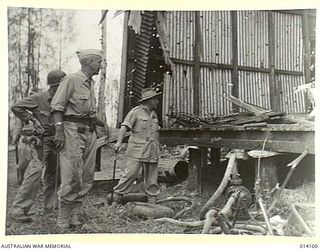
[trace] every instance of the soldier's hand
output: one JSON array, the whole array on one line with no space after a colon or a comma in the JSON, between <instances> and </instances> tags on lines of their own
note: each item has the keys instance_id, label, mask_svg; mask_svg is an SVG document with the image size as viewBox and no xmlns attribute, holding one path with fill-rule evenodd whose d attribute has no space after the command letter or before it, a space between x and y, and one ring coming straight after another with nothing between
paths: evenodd
<instances>
[{"instance_id":1,"label":"soldier's hand","mask_svg":"<svg viewBox=\"0 0 320 250\"><path fill-rule=\"evenodd\" d=\"M60 151L63 147L65 142L64 127L62 126L56 126L55 129L55 136L54 141L56 148Z\"/></svg>"},{"instance_id":2,"label":"soldier's hand","mask_svg":"<svg viewBox=\"0 0 320 250\"><path fill-rule=\"evenodd\" d=\"M122 143L117 142L114 146L115 153L117 153L121 150L122 144Z\"/></svg>"},{"instance_id":3,"label":"soldier's hand","mask_svg":"<svg viewBox=\"0 0 320 250\"><path fill-rule=\"evenodd\" d=\"M44 129L41 124L36 118L32 118L31 120L33 124L34 128L36 132L36 133L41 134L45 133L44 132Z\"/></svg>"}]
</instances>

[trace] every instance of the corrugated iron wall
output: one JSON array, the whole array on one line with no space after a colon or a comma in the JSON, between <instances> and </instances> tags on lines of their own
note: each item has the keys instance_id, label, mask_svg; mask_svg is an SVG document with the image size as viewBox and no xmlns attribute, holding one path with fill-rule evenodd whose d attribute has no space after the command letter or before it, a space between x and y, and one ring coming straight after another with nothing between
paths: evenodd
<instances>
[{"instance_id":1,"label":"corrugated iron wall","mask_svg":"<svg viewBox=\"0 0 320 250\"><path fill-rule=\"evenodd\" d=\"M173 78L166 75L164 80L163 111L163 119L167 120L166 114L168 114L170 109L176 112L193 114L194 109L193 96L194 92L193 79L193 66L185 64L176 64ZM193 59L194 23L194 14L190 11L171 11L167 13L167 26L169 30L168 34L171 48L170 57L177 59L189 61Z\"/></svg>"},{"instance_id":2,"label":"corrugated iron wall","mask_svg":"<svg viewBox=\"0 0 320 250\"><path fill-rule=\"evenodd\" d=\"M201 61L206 62L211 62L223 64L231 64L232 56L232 46L231 42L232 37L231 30L231 19L229 11L200 11L200 21L202 44L202 50Z\"/></svg>"},{"instance_id":3,"label":"corrugated iron wall","mask_svg":"<svg viewBox=\"0 0 320 250\"><path fill-rule=\"evenodd\" d=\"M275 32L275 65L276 69L297 72L304 72L303 49L302 19L302 16L285 13L274 12ZM303 75L297 76L289 75L278 73L276 79L281 87L280 100L282 110L288 113L302 113L306 110L305 103L302 93L296 94L294 92L294 88L304 83L305 79Z\"/></svg>"},{"instance_id":4,"label":"corrugated iron wall","mask_svg":"<svg viewBox=\"0 0 320 250\"><path fill-rule=\"evenodd\" d=\"M297 71L303 71L303 48L302 25L302 17L298 15L294 15L285 13L274 12L275 32L275 67L280 70Z\"/></svg>"},{"instance_id":5,"label":"corrugated iron wall","mask_svg":"<svg viewBox=\"0 0 320 250\"><path fill-rule=\"evenodd\" d=\"M288 113L301 113L306 109L303 95L300 93L294 93L294 88L304 83L304 77L302 76L295 76L280 74L278 74L276 79L278 82L280 86L281 90L280 95L281 93L280 104L284 111Z\"/></svg>"},{"instance_id":6,"label":"corrugated iron wall","mask_svg":"<svg viewBox=\"0 0 320 250\"><path fill-rule=\"evenodd\" d=\"M241 66L246 66L260 68L269 68L268 55L268 13L265 11L237 11L238 23L238 56L239 60L238 64Z\"/></svg>"},{"instance_id":7,"label":"corrugated iron wall","mask_svg":"<svg viewBox=\"0 0 320 250\"><path fill-rule=\"evenodd\" d=\"M240 66L258 68L262 69L269 68L269 60L268 55L269 51L268 32L268 12L264 11L239 11L237 14L238 24L237 22L238 48L238 65ZM239 70L239 81L238 85L239 93L239 98L244 101L269 109L270 108L269 73L260 72L252 72L248 70Z\"/></svg>"},{"instance_id":8,"label":"corrugated iron wall","mask_svg":"<svg viewBox=\"0 0 320 250\"><path fill-rule=\"evenodd\" d=\"M142 16L140 34L136 35L135 45L135 49L134 53L136 60L135 58L134 76L133 80L134 84L132 89L133 101L136 105L141 95L141 90L145 87L150 66L150 61L151 41L152 37L153 29L155 25L154 20L155 13L151 11L145 11Z\"/></svg>"},{"instance_id":9,"label":"corrugated iron wall","mask_svg":"<svg viewBox=\"0 0 320 250\"><path fill-rule=\"evenodd\" d=\"M200 102L201 102L200 109L200 117L213 116L218 116L229 113L232 108L232 104L221 96L228 92L228 85L231 81L231 70L211 69L208 67L201 67L200 82L200 97L201 95Z\"/></svg>"},{"instance_id":10,"label":"corrugated iron wall","mask_svg":"<svg viewBox=\"0 0 320 250\"><path fill-rule=\"evenodd\" d=\"M220 96L228 92L228 85L232 82L231 78L233 63L231 11L200 11L200 32L201 36L200 43L200 116L204 117L208 115L225 115L231 113L231 104ZM268 11L237 11L237 25L238 75L238 97L247 102L269 109L271 105L270 87L269 36ZM304 97L293 93L294 87L304 84L303 69L303 44L301 15L297 15L280 12L271 12L275 29L275 65L276 75L275 79L280 86L280 96L281 110L291 113L305 113ZM168 15L167 24L171 49L171 57L176 66L173 77L165 77L164 88L164 106L163 115L167 114L170 109L178 112L193 113L193 93L194 89L192 75L194 60L193 44L195 40L194 33L195 13L188 11L170 11Z\"/></svg>"},{"instance_id":11,"label":"corrugated iron wall","mask_svg":"<svg viewBox=\"0 0 320 250\"><path fill-rule=\"evenodd\" d=\"M194 17L193 12L189 11L170 11L167 15L167 27L169 27L169 32L168 32L171 49L171 53L170 56L174 58L186 60L193 60L193 52L194 30Z\"/></svg>"},{"instance_id":12,"label":"corrugated iron wall","mask_svg":"<svg viewBox=\"0 0 320 250\"><path fill-rule=\"evenodd\" d=\"M269 78L269 73L253 72L239 70L239 99L240 99L248 103L251 103L258 106L268 109L270 109L270 101Z\"/></svg>"}]
</instances>

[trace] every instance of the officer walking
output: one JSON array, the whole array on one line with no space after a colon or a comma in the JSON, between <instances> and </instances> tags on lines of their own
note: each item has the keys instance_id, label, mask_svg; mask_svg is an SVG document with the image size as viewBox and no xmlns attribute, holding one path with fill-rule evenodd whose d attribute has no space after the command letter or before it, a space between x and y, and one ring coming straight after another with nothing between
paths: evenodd
<instances>
[{"instance_id":1,"label":"officer walking","mask_svg":"<svg viewBox=\"0 0 320 250\"><path fill-rule=\"evenodd\" d=\"M60 85L55 96L52 101L51 106L55 127L55 142L60 151L61 183L58 193L59 201L59 209L57 225L57 233L65 233L69 231L70 227L82 225L79 217L82 209L83 196L87 193L92 186L93 182L95 163L95 156L96 150L95 146L96 136L96 125L104 126L107 139L109 133L108 126L96 118L96 101L94 91L94 81L92 77L98 74L101 67L102 58L100 50L88 49L77 52L81 66L81 70L75 73L66 76Z\"/></svg>"},{"instance_id":2,"label":"officer walking","mask_svg":"<svg viewBox=\"0 0 320 250\"><path fill-rule=\"evenodd\" d=\"M35 130L34 134L29 136L26 142L30 147L31 153L31 160L24 175L24 179L14 199L11 210L11 214L15 219L19 220L19 218L23 219L27 214L34 202L37 192L40 187L43 167L45 167L44 182L44 186L43 190L44 194L44 210L46 214L52 214L56 204L56 195L55 191L56 177L56 154L54 142L54 129L52 117L50 111L50 104L61 80L66 74L59 70L55 70L48 73L47 78L47 83L50 87L47 91L29 96L15 103L10 110L20 119L26 123L32 122Z\"/></svg>"},{"instance_id":3,"label":"officer walking","mask_svg":"<svg viewBox=\"0 0 320 250\"><path fill-rule=\"evenodd\" d=\"M126 153L127 160L126 165L125 174L120 180L118 184L114 189L114 205L120 203L122 195L128 192L130 187L133 183L138 175L142 167L144 168L144 177L145 191L147 194L149 203L156 203L156 197L160 192L159 186L157 182L158 174L158 163L160 155L159 130L158 118L155 111L159 101L158 98L161 93L157 93L153 88L142 89L142 97L140 101L140 105L134 108L128 113L123 122L120 129L117 142L114 147L116 152L121 149L123 139L127 131L131 131L131 135L128 142Z\"/></svg>"}]
</instances>

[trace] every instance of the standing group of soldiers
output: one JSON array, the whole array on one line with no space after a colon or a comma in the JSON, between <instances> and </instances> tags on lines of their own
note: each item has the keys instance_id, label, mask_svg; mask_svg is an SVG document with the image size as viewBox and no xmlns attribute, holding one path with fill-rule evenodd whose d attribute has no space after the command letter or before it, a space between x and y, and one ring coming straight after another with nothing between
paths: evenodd
<instances>
[{"instance_id":1,"label":"standing group of soldiers","mask_svg":"<svg viewBox=\"0 0 320 250\"><path fill-rule=\"evenodd\" d=\"M81 216L83 209L82 205L84 197L92 187L94 177L96 150L96 126L103 126L106 141L109 137L109 128L106 122L99 119L96 113L96 103L93 76L99 74L102 60L102 54L100 50L86 49L77 52L81 67L78 72L67 75L59 70L52 70L47 76L47 83L50 87L47 91L33 94L15 103L11 108L12 112L26 125L17 127L12 138L14 143L18 142L18 134L21 134L20 142L18 179L21 184L13 202L10 213L15 220L23 220L28 218L28 213L36 198L37 192L43 185L44 214L47 220L53 219L55 209L58 208L58 217L56 221L56 233L68 233L70 228L79 226L83 224ZM123 139L127 131L131 132L126 155L127 159L126 168L123 176L116 187L114 187L113 205L119 204L123 195L127 193L143 166L144 176L145 190L151 203L155 203L160 190L157 182L158 170L158 161L160 156L159 133L158 119L155 111L160 93L156 93L153 88L143 89L139 106L132 109L125 118L120 129L117 142L114 146L116 153L121 149Z\"/></svg>"}]
</instances>

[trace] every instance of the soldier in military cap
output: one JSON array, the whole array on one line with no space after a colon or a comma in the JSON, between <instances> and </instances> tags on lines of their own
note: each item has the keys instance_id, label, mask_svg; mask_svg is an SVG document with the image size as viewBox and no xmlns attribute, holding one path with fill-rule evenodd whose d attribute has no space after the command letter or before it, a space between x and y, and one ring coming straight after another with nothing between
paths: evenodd
<instances>
[{"instance_id":1,"label":"soldier in military cap","mask_svg":"<svg viewBox=\"0 0 320 250\"><path fill-rule=\"evenodd\" d=\"M96 101L94 91L94 81L92 77L98 74L101 67L102 60L101 51L93 49L82 50L77 52L81 67L81 71L67 75L61 83L51 104L51 107L55 124L55 142L60 151L61 175L61 184L58 192L59 200L59 209L57 225L57 233L65 233L69 231L71 227L81 225L80 214L82 211L82 205L83 197L89 190L92 186L93 182L95 165L95 159L96 125L104 126L107 139L109 131L107 124L97 119L96 110Z\"/></svg>"},{"instance_id":2,"label":"soldier in military cap","mask_svg":"<svg viewBox=\"0 0 320 250\"><path fill-rule=\"evenodd\" d=\"M160 193L159 186L157 182L158 172L158 163L160 155L159 130L158 118L155 111L159 100L159 95L162 93L158 93L152 88L142 89L142 97L140 100L140 105L134 108L128 113L123 122L120 129L117 142L114 147L116 151L120 151L123 139L127 131L131 131L131 135L128 142L126 153L127 160L124 175L120 180L118 184L114 189L114 205L120 202L122 195L128 192L130 187L138 175L142 167L144 168L144 177L145 191L147 194L149 203L155 203L157 195Z\"/></svg>"},{"instance_id":3,"label":"soldier in military cap","mask_svg":"<svg viewBox=\"0 0 320 250\"><path fill-rule=\"evenodd\" d=\"M33 133L25 137L25 142L29 145L31 152L31 159L24 175L24 179L16 195L12 205L11 212L12 218L19 220L19 219L24 220L27 214L34 202L37 192L41 185L42 170L45 168L43 188L44 196L44 208L45 214L51 215L56 205L56 194L55 190L56 178L56 154L54 142L54 126L52 117L50 111L50 104L61 80L66 74L59 70L53 70L47 74L47 83L50 87L47 91L31 95L15 103L11 108L12 112L25 123L32 123L34 128Z\"/></svg>"}]
</instances>

